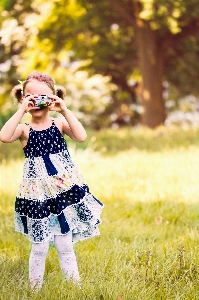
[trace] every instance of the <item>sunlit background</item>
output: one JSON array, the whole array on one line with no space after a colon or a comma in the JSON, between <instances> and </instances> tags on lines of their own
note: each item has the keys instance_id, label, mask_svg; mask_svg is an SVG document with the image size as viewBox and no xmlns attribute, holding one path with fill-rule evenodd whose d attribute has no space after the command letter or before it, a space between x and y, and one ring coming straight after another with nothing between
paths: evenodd
<instances>
[{"instance_id":1,"label":"sunlit background","mask_svg":"<svg viewBox=\"0 0 199 300\"><path fill-rule=\"evenodd\" d=\"M13 86L24 80L31 71L36 70L50 74L57 84L63 85L66 89L66 104L84 125L88 134L87 141L78 144L66 137L70 153L75 162L84 175L92 192L105 206L100 227L101 237L80 242L75 246L83 288L79 289L71 282L65 282L60 270L56 251L52 245L47 258L44 286L38 294L31 292L28 281L28 259L30 251L30 245L26 237L14 232L14 201L21 178L23 166L23 152L18 141L12 144L0 144L0 299L5 300L40 300L81 300L199 300L199 258L198 254L199 234L199 90L199 0L31 0L0 0L0 112L0 128L18 108L11 94ZM29 119L28 113L21 122Z\"/></svg>"},{"instance_id":2,"label":"sunlit background","mask_svg":"<svg viewBox=\"0 0 199 300\"><path fill-rule=\"evenodd\" d=\"M144 0L140 1L124 0L115 1L111 0L96 1L88 0L54 0L50 1L36 0L31 1L13 0L1 0L0 33L1 38L0 51L0 86L1 127L4 122L16 109L10 95L11 89L20 80L24 80L29 72L36 69L48 73L53 76L56 82L63 85L67 91L66 103L74 111L84 124L94 129L98 129L110 127L114 129L125 126L135 126L141 124L154 128L163 124L170 125L174 123L186 126L190 125L199 126L199 93L198 80L199 68L197 63L199 54L199 27L198 23L199 5L195 0L172 1L158 0Z\"/></svg>"}]
</instances>

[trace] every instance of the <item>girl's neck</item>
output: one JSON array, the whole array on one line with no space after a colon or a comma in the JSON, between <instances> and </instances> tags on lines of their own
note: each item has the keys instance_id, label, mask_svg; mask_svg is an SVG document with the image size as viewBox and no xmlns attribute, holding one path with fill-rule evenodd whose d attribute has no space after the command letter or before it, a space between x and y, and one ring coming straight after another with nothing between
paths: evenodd
<instances>
[{"instance_id":1,"label":"girl's neck","mask_svg":"<svg viewBox=\"0 0 199 300\"><path fill-rule=\"evenodd\" d=\"M44 115L46 116L38 117L32 117L31 122L30 120L30 125L36 129L45 129L51 126L52 122L52 118L48 115Z\"/></svg>"}]
</instances>

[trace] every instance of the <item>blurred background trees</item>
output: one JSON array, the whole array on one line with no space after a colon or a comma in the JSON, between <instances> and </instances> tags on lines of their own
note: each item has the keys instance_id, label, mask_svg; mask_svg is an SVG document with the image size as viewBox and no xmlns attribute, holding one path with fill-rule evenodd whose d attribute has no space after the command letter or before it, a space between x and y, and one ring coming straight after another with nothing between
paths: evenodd
<instances>
[{"instance_id":1,"label":"blurred background trees","mask_svg":"<svg viewBox=\"0 0 199 300\"><path fill-rule=\"evenodd\" d=\"M103 0L99 1L91 0L53 0L49 1L39 0L28 1L16 0L1 0L1 18L0 71L1 91L0 102L2 114L2 119L12 112L13 106L9 96L12 86L17 83L17 79L24 79L29 72L35 69L51 74L57 82L65 86L67 91L67 105L73 109L84 123L96 129L112 126L114 128L125 125L134 125L140 123L152 128L164 123L167 116L168 107L171 109L182 106L179 101L182 97L192 95L196 104L193 109L198 109L198 101L199 89L197 82L199 67L197 63L199 56L199 4L197 0Z\"/></svg>"}]
</instances>

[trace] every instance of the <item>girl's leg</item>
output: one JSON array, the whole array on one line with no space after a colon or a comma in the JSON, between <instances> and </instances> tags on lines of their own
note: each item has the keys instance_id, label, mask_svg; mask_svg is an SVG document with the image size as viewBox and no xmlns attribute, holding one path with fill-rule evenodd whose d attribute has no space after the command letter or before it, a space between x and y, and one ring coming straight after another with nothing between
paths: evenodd
<instances>
[{"instance_id":1,"label":"girl's leg","mask_svg":"<svg viewBox=\"0 0 199 300\"><path fill-rule=\"evenodd\" d=\"M45 242L41 243L32 243L32 249L30 254L29 263L29 276L31 288L34 288L38 290L42 287L43 281L44 272L45 268L45 263L46 257L48 250L49 246L49 242Z\"/></svg>"},{"instance_id":2,"label":"girl's leg","mask_svg":"<svg viewBox=\"0 0 199 300\"><path fill-rule=\"evenodd\" d=\"M65 275L67 280L73 279L77 282L80 282L80 278L78 270L76 258L73 247L72 238L72 232L70 232L66 235L56 235L54 240L59 256L60 266L62 270Z\"/></svg>"}]
</instances>

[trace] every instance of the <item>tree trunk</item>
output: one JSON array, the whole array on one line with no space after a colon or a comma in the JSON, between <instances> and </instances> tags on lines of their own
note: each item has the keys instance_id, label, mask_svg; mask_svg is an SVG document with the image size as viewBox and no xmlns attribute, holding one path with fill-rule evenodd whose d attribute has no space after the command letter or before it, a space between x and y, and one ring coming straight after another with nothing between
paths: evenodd
<instances>
[{"instance_id":1,"label":"tree trunk","mask_svg":"<svg viewBox=\"0 0 199 300\"><path fill-rule=\"evenodd\" d=\"M139 58L139 66L142 78L142 85L141 98L143 106L142 123L149 127L154 128L164 123L166 114L165 113L165 105L163 97L163 87L162 83L163 77L163 54L161 50L161 45L158 41L156 31L151 30L149 23L146 21L138 20L135 31L138 46Z\"/></svg>"}]
</instances>

